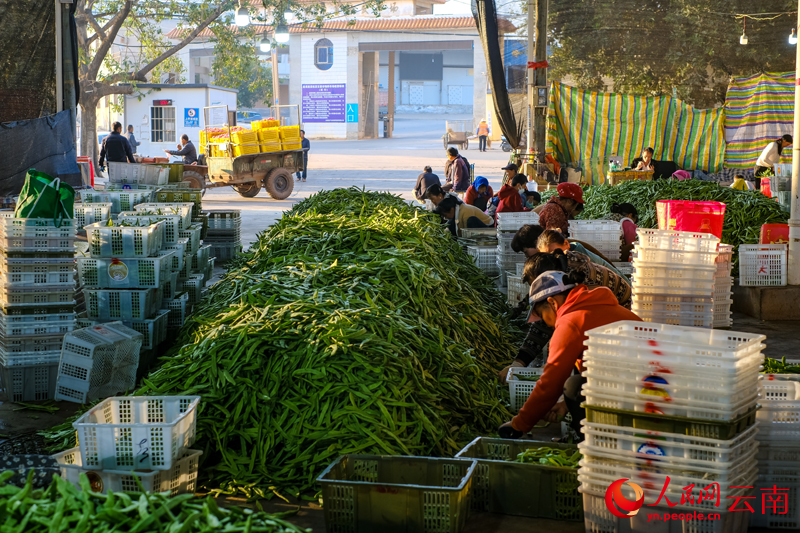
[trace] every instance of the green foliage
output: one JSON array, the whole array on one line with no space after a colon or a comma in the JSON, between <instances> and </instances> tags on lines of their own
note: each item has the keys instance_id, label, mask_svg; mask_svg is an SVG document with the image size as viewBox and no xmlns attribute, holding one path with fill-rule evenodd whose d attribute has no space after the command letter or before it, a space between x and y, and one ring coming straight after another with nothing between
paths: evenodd
<instances>
[{"instance_id":1,"label":"green foliage","mask_svg":"<svg viewBox=\"0 0 800 533\"><path fill-rule=\"evenodd\" d=\"M781 15L771 20L747 20L748 46L739 45L739 37L742 33L742 21L731 14L762 12L778 13L796 11L797 3L792 0L765 0L757 3L747 0L620 0L613 2L590 0L551 0L549 7L549 22L552 74L556 79L569 76L580 89L607 91L606 78L610 78L615 92L640 95L672 94L674 87L680 98L700 108L714 107L723 103L730 76L743 76L765 71L781 71L794 70L795 48L786 41L797 14Z\"/></svg>"},{"instance_id":2,"label":"green foliage","mask_svg":"<svg viewBox=\"0 0 800 533\"><path fill-rule=\"evenodd\" d=\"M272 98L272 70L265 63L270 56L258 56L259 44L262 37L258 32L258 27L253 25L233 31L230 26L233 17L225 16L211 26L215 36L213 40L215 55L212 67L215 85L238 89L237 99L239 106L247 108L256 107L263 102L269 105Z\"/></svg>"}]
</instances>

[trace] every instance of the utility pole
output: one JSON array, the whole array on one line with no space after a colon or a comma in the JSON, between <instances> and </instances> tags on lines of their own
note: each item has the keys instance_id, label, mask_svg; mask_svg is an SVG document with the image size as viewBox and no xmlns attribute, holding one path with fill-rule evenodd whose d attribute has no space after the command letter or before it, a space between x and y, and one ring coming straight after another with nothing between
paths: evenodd
<instances>
[{"instance_id":1,"label":"utility pole","mask_svg":"<svg viewBox=\"0 0 800 533\"><path fill-rule=\"evenodd\" d=\"M538 63L547 62L547 33L548 11L548 0L536 0L536 17L534 61ZM535 140L535 150L539 156L543 156L545 152L546 107L533 107L533 132ZM535 78L534 89L537 93L532 95L534 99L532 104L529 90L529 105L537 105L539 96L537 88L547 87L547 67L543 66L533 70L529 78ZM530 150L530 139L528 145Z\"/></svg>"},{"instance_id":2,"label":"utility pole","mask_svg":"<svg viewBox=\"0 0 800 533\"><path fill-rule=\"evenodd\" d=\"M278 65L277 54L277 46L273 46L271 52L272 79L273 97L273 107L279 106L279 87ZM280 111L277 117L280 121Z\"/></svg>"},{"instance_id":3,"label":"utility pole","mask_svg":"<svg viewBox=\"0 0 800 533\"><path fill-rule=\"evenodd\" d=\"M527 69L527 125L526 129L527 149L528 154L532 151L534 145L533 134L534 89L536 70ZM534 34L534 28L536 25L536 0L527 0L527 62L535 61Z\"/></svg>"},{"instance_id":4,"label":"utility pole","mask_svg":"<svg viewBox=\"0 0 800 533\"><path fill-rule=\"evenodd\" d=\"M790 218L788 222L789 226L788 275L788 285L800 285L800 225L798 199L800 192L800 139L796 138L800 131L800 44L796 44L796 76L797 82L795 86L794 119L793 136L794 135L792 169L791 196ZM800 10L798 10L797 26L800 30Z\"/></svg>"}]
</instances>

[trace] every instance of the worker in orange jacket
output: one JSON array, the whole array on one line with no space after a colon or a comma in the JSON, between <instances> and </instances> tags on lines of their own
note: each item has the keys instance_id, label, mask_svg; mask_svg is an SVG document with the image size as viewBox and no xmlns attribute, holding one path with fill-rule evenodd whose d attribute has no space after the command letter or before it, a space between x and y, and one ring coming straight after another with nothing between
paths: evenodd
<instances>
[{"instance_id":1,"label":"worker in orange jacket","mask_svg":"<svg viewBox=\"0 0 800 533\"><path fill-rule=\"evenodd\" d=\"M584 378L579 374L584 370L582 362L587 331L619 321L642 321L638 316L621 306L612 292L607 287L599 287L590 290L582 281L583 275L579 272L566 273L557 271L549 271L540 275L531 285L529 293L530 310L529 321L543 320L548 326L555 329L550 341L548 358L542 374L524 405L512 420L499 427L498 432L502 438L518 438L528 432L541 420L557 422L569 411L572 416L572 426L580 436L580 421L585 418L585 410L581 408L582 398L581 389ZM563 393L565 402L557 402Z\"/></svg>"},{"instance_id":2,"label":"worker in orange jacket","mask_svg":"<svg viewBox=\"0 0 800 533\"><path fill-rule=\"evenodd\" d=\"M489 128L488 124L486 120L481 120L478 126L476 133L479 138L479 149L482 153L487 151L487 139L489 135Z\"/></svg>"}]
</instances>

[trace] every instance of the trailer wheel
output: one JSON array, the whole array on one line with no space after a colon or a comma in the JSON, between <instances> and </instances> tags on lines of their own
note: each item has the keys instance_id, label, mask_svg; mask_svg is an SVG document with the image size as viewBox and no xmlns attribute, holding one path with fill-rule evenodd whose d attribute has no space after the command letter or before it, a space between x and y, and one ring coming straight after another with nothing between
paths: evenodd
<instances>
[{"instance_id":1,"label":"trailer wheel","mask_svg":"<svg viewBox=\"0 0 800 533\"><path fill-rule=\"evenodd\" d=\"M293 192L294 180L292 175L286 168L273 168L264 180L264 187L267 192L273 199L280 200L286 199Z\"/></svg>"},{"instance_id":2,"label":"trailer wheel","mask_svg":"<svg viewBox=\"0 0 800 533\"><path fill-rule=\"evenodd\" d=\"M186 171L185 169L183 176L183 180L191 182L191 188L201 190L201 196L205 196L204 195L206 191L205 184L205 178L195 171Z\"/></svg>"},{"instance_id":3,"label":"trailer wheel","mask_svg":"<svg viewBox=\"0 0 800 533\"><path fill-rule=\"evenodd\" d=\"M249 182L242 184L232 185L232 188L241 196L246 198L250 198L254 197L259 193L260 189L260 182Z\"/></svg>"}]
</instances>

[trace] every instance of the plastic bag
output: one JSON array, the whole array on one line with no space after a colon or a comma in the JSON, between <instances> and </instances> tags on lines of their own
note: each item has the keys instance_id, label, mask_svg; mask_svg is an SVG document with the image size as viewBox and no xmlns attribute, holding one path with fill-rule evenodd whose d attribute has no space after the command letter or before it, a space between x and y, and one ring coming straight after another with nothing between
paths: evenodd
<instances>
[{"instance_id":1,"label":"plastic bag","mask_svg":"<svg viewBox=\"0 0 800 533\"><path fill-rule=\"evenodd\" d=\"M74 218L74 190L70 185L61 182L60 178L54 178L45 173L30 169L26 175L26 179L21 191L14 216L18 218L28 218L53 219L55 227L60 227L63 220Z\"/></svg>"}]
</instances>

